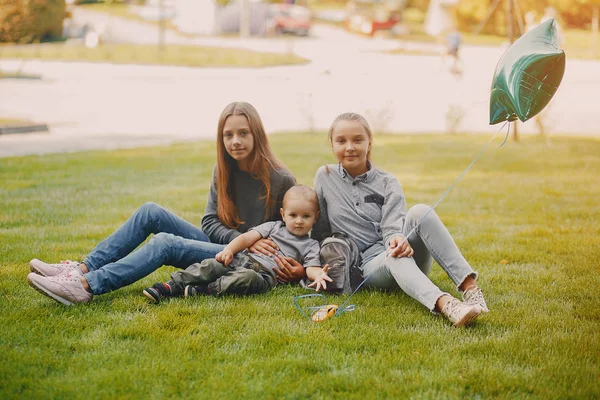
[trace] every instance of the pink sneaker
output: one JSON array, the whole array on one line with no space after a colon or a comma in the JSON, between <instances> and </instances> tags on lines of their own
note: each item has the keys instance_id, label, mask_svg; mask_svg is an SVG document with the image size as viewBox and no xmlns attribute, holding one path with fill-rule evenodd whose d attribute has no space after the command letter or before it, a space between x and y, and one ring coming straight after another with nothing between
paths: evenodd
<instances>
[{"instance_id":1,"label":"pink sneaker","mask_svg":"<svg viewBox=\"0 0 600 400\"><path fill-rule=\"evenodd\" d=\"M55 276L63 273L66 271L70 271L75 269L81 273L79 266L79 262L68 260L60 262L62 263L50 264L46 263L38 259L32 259L30 262L30 271L34 273L38 274L42 276Z\"/></svg>"},{"instance_id":2,"label":"pink sneaker","mask_svg":"<svg viewBox=\"0 0 600 400\"><path fill-rule=\"evenodd\" d=\"M93 295L85 289L81 280L82 274L80 270L77 274L77 270L68 271L59 275L48 277L41 276L31 272L27 277L28 284L41 293L65 305L71 305L75 303L86 303L92 300Z\"/></svg>"}]
</instances>

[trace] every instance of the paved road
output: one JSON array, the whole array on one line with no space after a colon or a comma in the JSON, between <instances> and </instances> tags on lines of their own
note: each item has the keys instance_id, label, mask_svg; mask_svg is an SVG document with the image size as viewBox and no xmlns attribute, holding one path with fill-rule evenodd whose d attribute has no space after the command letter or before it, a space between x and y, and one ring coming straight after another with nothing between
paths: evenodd
<instances>
[{"instance_id":1,"label":"paved road","mask_svg":"<svg viewBox=\"0 0 600 400\"><path fill-rule=\"evenodd\" d=\"M24 72L42 74L43 80L0 80L0 118L20 118L51 124L50 134L0 136L0 156L83 150L93 148L112 148L215 137L217 118L225 105L234 100L245 100L254 104L261 114L268 131L297 131L311 128L325 130L337 114L350 110L364 113L377 131L406 132L446 132L449 109L464 113L458 128L462 131L490 133L499 129L488 125L489 88L495 65L503 52L503 48L464 47L465 71L461 79L453 78L438 56L412 56L384 53L401 45L397 40L358 37L328 26L316 26L311 39L267 39L207 38L191 39L173 35L168 38L171 42L251 48L256 50L280 52L290 51L312 60L309 65L250 69L221 69L27 61ZM547 119L553 134L596 135L600 132L597 95L600 91L600 62L568 59L564 80L553 102ZM17 69L17 61L0 61L0 70ZM533 121L519 126L520 132L535 132ZM155 35L154 28L145 27L145 35Z\"/></svg>"}]
</instances>

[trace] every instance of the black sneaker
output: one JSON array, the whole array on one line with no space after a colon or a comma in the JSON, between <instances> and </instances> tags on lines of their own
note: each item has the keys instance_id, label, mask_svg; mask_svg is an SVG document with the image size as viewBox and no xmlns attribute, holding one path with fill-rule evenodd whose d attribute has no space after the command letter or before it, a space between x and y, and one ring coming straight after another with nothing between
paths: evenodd
<instances>
[{"instance_id":1,"label":"black sneaker","mask_svg":"<svg viewBox=\"0 0 600 400\"><path fill-rule=\"evenodd\" d=\"M144 289L143 293L150 301L154 303L158 303L164 298L173 297L171 293L170 288L163 283L155 283L152 287Z\"/></svg>"},{"instance_id":2,"label":"black sneaker","mask_svg":"<svg viewBox=\"0 0 600 400\"><path fill-rule=\"evenodd\" d=\"M187 285L184 290L184 296L185 298L192 297L199 295L209 295L210 293L207 287L205 286L199 286Z\"/></svg>"}]
</instances>

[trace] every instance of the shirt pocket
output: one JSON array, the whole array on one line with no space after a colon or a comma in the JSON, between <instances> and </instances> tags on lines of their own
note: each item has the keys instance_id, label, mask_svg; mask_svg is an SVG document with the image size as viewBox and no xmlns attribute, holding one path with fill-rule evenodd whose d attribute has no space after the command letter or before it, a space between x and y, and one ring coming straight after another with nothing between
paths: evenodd
<instances>
[{"instance_id":1,"label":"shirt pocket","mask_svg":"<svg viewBox=\"0 0 600 400\"><path fill-rule=\"evenodd\" d=\"M382 207L384 203L385 198L379 194L372 193L364 196L363 199L363 206L362 208L367 217L374 223L376 223L379 227L382 217Z\"/></svg>"}]
</instances>

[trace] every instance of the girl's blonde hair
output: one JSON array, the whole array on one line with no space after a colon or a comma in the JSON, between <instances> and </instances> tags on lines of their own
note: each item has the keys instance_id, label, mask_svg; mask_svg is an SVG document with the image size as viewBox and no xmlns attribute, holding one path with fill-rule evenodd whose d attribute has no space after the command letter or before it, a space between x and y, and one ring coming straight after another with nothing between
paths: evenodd
<instances>
[{"instance_id":1,"label":"girl's blonde hair","mask_svg":"<svg viewBox=\"0 0 600 400\"><path fill-rule=\"evenodd\" d=\"M272 169L287 169L283 163L272 152L262 121L256 109L250 104L246 102L233 102L226 106L219 119L217 137L217 165L216 184L218 199L217 214L220 221L227 226L233 229L238 228L245 221L241 221L233 200L231 179L233 168L237 167L237 162L228 153L225 147L223 138L225 121L232 115L242 115L247 119L254 143L253 151L248 156L249 171L252 176L262 182L265 189L265 221L269 216L276 202L271 197L271 185L270 178Z\"/></svg>"}]
</instances>

